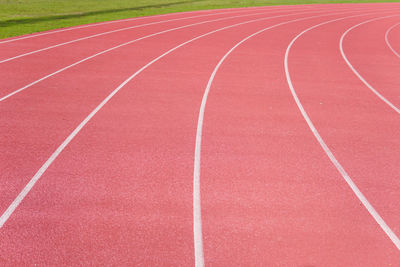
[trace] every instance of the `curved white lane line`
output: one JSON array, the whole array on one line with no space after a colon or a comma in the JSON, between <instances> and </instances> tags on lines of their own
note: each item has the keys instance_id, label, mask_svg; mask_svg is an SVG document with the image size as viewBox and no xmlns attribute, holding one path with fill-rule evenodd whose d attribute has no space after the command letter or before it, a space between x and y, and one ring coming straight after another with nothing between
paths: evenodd
<instances>
[{"instance_id":1,"label":"curved white lane line","mask_svg":"<svg viewBox=\"0 0 400 267\"><path fill-rule=\"evenodd\" d=\"M85 28L93 27L98 26L115 23L122 22L140 20L145 19L151 17L134 17L136 18L131 18L123 20L108 21L99 23L95 23L86 25L78 26L74 27L64 28L57 30L52 31L48 31L41 33L23 36L19 38L9 39L5 39L7 40L0 41L0 44L13 42L26 39L33 38L41 36L46 35L63 32L68 31ZM156 16L154 17L162 16L171 15L169 14L165 14Z\"/></svg>"},{"instance_id":2,"label":"curved white lane line","mask_svg":"<svg viewBox=\"0 0 400 267\"><path fill-rule=\"evenodd\" d=\"M318 24L305 30L299 34L292 40L287 48L285 55L284 63L286 76L289 87L293 97L300 111L312 132L319 143L333 164L340 173L352 190L357 197L375 220L386 234L392 241L396 247L400 250L400 240L369 202L353 181L339 162L333 154L320 135L311 120L298 97L293 85L290 74L288 64L288 59L291 48L297 39L307 32L313 29L326 24L336 21L341 20L337 19ZM345 19L347 18L340 18Z\"/></svg>"},{"instance_id":3,"label":"curved white lane line","mask_svg":"<svg viewBox=\"0 0 400 267\"><path fill-rule=\"evenodd\" d=\"M250 22L244 22L228 26L215 30L209 32L196 37L185 42L169 50L163 54L154 59L137 71L116 88L84 119L64 141L41 167L10 205L5 212L1 215L0 220L0 228L2 228L12 214L19 205L37 182L48 168L65 148L82 129L94 116L104 105L130 81L151 65L167 55L181 47L194 41L217 32L234 27L240 25L245 24ZM276 17L263 18L268 19L282 16L274 16ZM319 16L313 16L316 17L325 16L321 15ZM285 24L284 22L279 25Z\"/></svg>"},{"instance_id":4,"label":"curved white lane line","mask_svg":"<svg viewBox=\"0 0 400 267\"><path fill-rule=\"evenodd\" d=\"M386 18L394 17L400 15L390 15L392 16L388 16L371 19L355 25L348 29L341 37L340 42L340 46L339 44L341 54L346 63L353 72L370 90L397 113L400 114L400 109L398 108L387 99L368 83L353 66L348 59L343 49L343 41L346 35L352 30L364 24L374 21Z\"/></svg>"},{"instance_id":5,"label":"curved white lane line","mask_svg":"<svg viewBox=\"0 0 400 267\"><path fill-rule=\"evenodd\" d=\"M249 39L261 33L274 28L291 23L314 18L325 16L347 13L349 12L342 12L338 13L333 13L296 19L284 22L270 26L248 36L240 41L225 54L214 69L209 80L203 96L199 112L196 136L195 147L194 167L193 182L193 212L194 224L193 228L194 232L195 264L196 267L204 267L204 256L203 245L202 230L201 207L200 177L201 169L201 151L202 133L206 103L210 89L216 74L222 64L225 60L236 48ZM363 14L361 15L355 15L349 17L363 16L368 14ZM351 12L357 12L356 10Z\"/></svg>"},{"instance_id":6,"label":"curved white lane line","mask_svg":"<svg viewBox=\"0 0 400 267\"><path fill-rule=\"evenodd\" d=\"M385 36L385 41L387 45L394 54L399 58L400 58L400 54L393 48L389 41L389 38L388 37L391 31L396 27L400 25L400 23L398 23L392 26L386 31Z\"/></svg>"},{"instance_id":7,"label":"curved white lane line","mask_svg":"<svg viewBox=\"0 0 400 267\"><path fill-rule=\"evenodd\" d=\"M83 37L65 42L50 46L25 53L5 59L1 60L0 59L0 64L8 62L16 59L48 50L77 42L93 38L105 35L122 31L154 25L166 23L170 22L183 20L195 18L199 18L213 16L222 14L222 15L234 13L241 13L243 12L234 11L232 12L227 12L223 13L211 14L202 15L171 19L167 20L153 22L137 25L132 26L104 32Z\"/></svg>"},{"instance_id":8,"label":"curved white lane line","mask_svg":"<svg viewBox=\"0 0 400 267\"><path fill-rule=\"evenodd\" d=\"M114 50L133 43L152 37L172 31L203 24L218 21L235 18L254 15L267 14L274 12L267 12L265 13L259 13L248 15L243 15L228 17L200 22L179 27L166 30L152 34L130 41L121 44L110 48L78 61L72 64L60 69L37 80L4 96L0 98L0 102L1 102L22 91L40 82L57 74L77 65L98 56ZM310 13L315 13L322 12L324 11L312 11L300 13L292 13L284 15L277 16L257 19L246 22L247 23L273 18L298 15ZM236 25L242 25L241 23Z\"/></svg>"}]
</instances>

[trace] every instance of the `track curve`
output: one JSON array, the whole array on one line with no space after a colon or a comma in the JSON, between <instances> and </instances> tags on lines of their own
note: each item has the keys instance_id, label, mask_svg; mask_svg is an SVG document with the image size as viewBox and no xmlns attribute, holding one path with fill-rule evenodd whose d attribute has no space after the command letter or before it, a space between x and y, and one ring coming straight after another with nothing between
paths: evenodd
<instances>
[{"instance_id":1,"label":"track curve","mask_svg":"<svg viewBox=\"0 0 400 267\"><path fill-rule=\"evenodd\" d=\"M388 28L385 34L385 41L387 45L394 54L399 58L400 58L400 55L394 48L391 44L389 40L389 36L391 31L400 25L400 23L397 23Z\"/></svg>"},{"instance_id":2,"label":"track curve","mask_svg":"<svg viewBox=\"0 0 400 267\"><path fill-rule=\"evenodd\" d=\"M398 69L400 62L391 49L396 49L400 15L400 5L395 3L285 6L235 9L181 13L95 24L0 40L0 113L0 149L0 264L5 266L26 265L51 265L238 266L400 266L398 208L400 185L399 117L362 82L346 64L350 63L366 81L395 105L400 102ZM368 203L365 208L343 178L313 135L315 131ZM312 123L311 132L298 109L299 102ZM380 215L385 227L372 215L368 205Z\"/></svg>"}]
</instances>

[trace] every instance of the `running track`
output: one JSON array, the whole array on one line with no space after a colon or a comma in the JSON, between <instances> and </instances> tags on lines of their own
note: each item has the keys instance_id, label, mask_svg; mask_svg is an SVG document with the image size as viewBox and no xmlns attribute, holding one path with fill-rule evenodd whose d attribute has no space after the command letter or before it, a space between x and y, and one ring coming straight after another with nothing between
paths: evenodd
<instances>
[{"instance_id":1,"label":"running track","mask_svg":"<svg viewBox=\"0 0 400 267\"><path fill-rule=\"evenodd\" d=\"M284 6L189 12L94 24L0 40L0 265L5 266L310 266L400 266L400 99L400 4L359 4Z\"/></svg>"}]
</instances>

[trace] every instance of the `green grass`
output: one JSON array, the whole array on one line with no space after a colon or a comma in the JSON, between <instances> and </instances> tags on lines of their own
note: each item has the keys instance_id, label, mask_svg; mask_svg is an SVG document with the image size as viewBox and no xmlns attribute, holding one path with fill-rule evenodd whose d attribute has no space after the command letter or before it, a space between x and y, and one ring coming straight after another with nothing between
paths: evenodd
<instances>
[{"instance_id":1,"label":"green grass","mask_svg":"<svg viewBox=\"0 0 400 267\"><path fill-rule=\"evenodd\" d=\"M363 1L345 0L0 0L0 38L4 38L14 36L58 28L111 20L150 15L193 10L211 9L231 7L261 6L266 5L276 5L280 4L284 5L299 4L322 3L380 2L397 2L397 0L367 0Z\"/></svg>"}]
</instances>

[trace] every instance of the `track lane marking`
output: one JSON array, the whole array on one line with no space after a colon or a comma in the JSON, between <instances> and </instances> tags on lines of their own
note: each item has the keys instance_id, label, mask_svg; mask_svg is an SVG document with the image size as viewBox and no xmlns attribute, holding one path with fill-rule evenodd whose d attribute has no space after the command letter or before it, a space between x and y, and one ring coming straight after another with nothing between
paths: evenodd
<instances>
[{"instance_id":1,"label":"track lane marking","mask_svg":"<svg viewBox=\"0 0 400 267\"><path fill-rule=\"evenodd\" d=\"M400 23L398 23L394 25L389 28L385 33L385 41L387 45L394 54L399 58L400 58L400 54L393 48L389 41L389 38L388 37L391 31L396 27L400 25Z\"/></svg>"},{"instance_id":2,"label":"track lane marking","mask_svg":"<svg viewBox=\"0 0 400 267\"><path fill-rule=\"evenodd\" d=\"M204 121L204 116L207 99L214 79L218 70L227 57L239 46L251 38L261 33L279 26L291 23L314 18L325 16L341 14L349 12L342 12L340 13L330 13L322 15L302 18L288 21L270 26L259 31L243 39L228 51L220 60L212 73L205 90L203 96L199 112L199 114L196 134L195 151L193 185L193 207L194 229L195 264L196 267L202 267L205 265L204 260L204 255L202 231L201 206L200 178L201 170L201 152L202 132ZM367 14L362 14L360 15L356 15L353 17L369 15ZM348 11L351 12L363 12L361 11Z\"/></svg>"},{"instance_id":3,"label":"track lane marking","mask_svg":"<svg viewBox=\"0 0 400 267\"><path fill-rule=\"evenodd\" d=\"M267 12L263 13L259 13L248 15L242 15L223 18L196 23L182 26L166 30L152 34L136 39L132 40L110 48L97 53L58 70L41 78L2 97L0 97L0 102L1 102L22 91L40 82L57 74L77 65L98 56L114 50L133 43L168 32L185 28L212 22L241 17L248 16L265 14L269 14L274 12ZM292 13L285 15L281 16L289 16L300 15L306 13L312 13L325 12L317 10L318 11L314 11L299 13ZM248 23L257 21L269 19L275 17L269 17L267 18L262 18L250 21ZM242 24L237 24L240 25Z\"/></svg>"},{"instance_id":4,"label":"track lane marking","mask_svg":"<svg viewBox=\"0 0 400 267\"><path fill-rule=\"evenodd\" d=\"M317 140L332 163L342 176L354 193L381 228L390 239L399 251L400 249L400 240L374 208L360 190L340 163L336 158L319 133L309 117L297 95L292 82L289 70L288 61L290 50L297 39L307 32L316 28L323 25L348 18L350 17L346 17L344 18L336 19L315 25L303 31L299 34L292 40L287 48L285 55L284 64L287 81L291 92L294 99L302 115L312 132L314 136Z\"/></svg>"},{"instance_id":5,"label":"track lane marking","mask_svg":"<svg viewBox=\"0 0 400 267\"><path fill-rule=\"evenodd\" d=\"M344 60L348 66L352 71L364 84L368 88L380 99L396 112L400 115L400 109L397 107L387 99L375 89L372 85L368 83L365 79L354 67L350 62L347 57L344 51L343 47L343 43L344 39L349 32L358 27L367 23L382 19L394 17L398 16L400 15L390 15L392 16L388 16L371 19L355 25L346 30L342 36L341 35L339 46L341 54Z\"/></svg>"}]
</instances>

